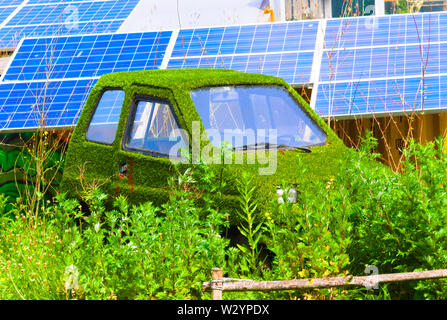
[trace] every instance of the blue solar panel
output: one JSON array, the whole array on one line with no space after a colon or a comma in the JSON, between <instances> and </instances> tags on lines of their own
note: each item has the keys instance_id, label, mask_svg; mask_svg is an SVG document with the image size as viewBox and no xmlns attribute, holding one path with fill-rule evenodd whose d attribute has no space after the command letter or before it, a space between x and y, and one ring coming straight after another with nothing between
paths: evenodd
<instances>
[{"instance_id":1,"label":"blue solar panel","mask_svg":"<svg viewBox=\"0 0 447 320\"><path fill-rule=\"evenodd\" d=\"M73 126L76 122L85 101L96 80L92 79L69 81L71 80L49 82L13 83L4 83L0 84L0 130L11 130L29 128L35 128L43 126L48 127L62 127Z\"/></svg>"},{"instance_id":2,"label":"blue solar panel","mask_svg":"<svg viewBox=\"0 0 447 320\"><path fill-rule=\"evenodd\" d=\"M54 36L84 34L103 33L116 32L124 21L125 20L113 20L109 21L90 22L80 23L74 28L70 25L64 24L56 25L58 24L30 26L10 27L6 27L0 28L0 48L15 48L23 37L31 37L42 36L47 37Z\"/></svg>"},{"instance_id":3,"label":"blue solar panel","mask_svg":"<svg viewBox=\"0 0 447 320\"><path fill-rule=\"evenodd\" d=\"M46 38L32 38L24 40L15 57L3 77L3 81L14 81L19 80L26 81L46 79L56 79L98 77L103 74L114 72L138 70L147 70L159 68L161 64L172 33L171 31L159 32L136 33L122 34L107 34Z\"/></svg>"},{"instance_id":4,"label":"blue solar panel","mask_svg":"<svg viewBox=\"0 0 447 320\"><path fill-rule=\"evenodd\" d=\"M29 0L28 2L12 0L8 2L4 0L0 0L0 23L4 22L4 26L0 28L0 48L15 48L22 38L33 36L50 36L86 34L97 33L116 32L135 7L139 2L139 0L105 0L101 1L83 0ZM18 12L12 14L22 2L24 4ZM9 18L7 22L4 21Z\"/></svg>"},{"instance_id":5,"label":"blue solar panel","mask_svg":"<svg viewBox=\"0 0 447 320\"><path fill-rule=\"evenodd\" d=\"M0 23L3 23L12 13L17 7L18 6L13 6L15 7L0 7Z\"/></svg>"},{"instance_id":6,"label":"blue solar panel","mask_svg":"<svg viewBox=\"0 0 447 320\"><path fill-rule=\"evenodd\" d=\"M313 52L294 52L290 53L262 54L245 55L223 56L204 56L197 58L173 59L169 60L168 68L205 68L230 69L243 72L258 73L280 77L290 83L308 83L311 73L311 68L313 57Z\"/></svg>"},{"instance_id":7,"label":"blue solar panel","mask_svg":"<svg viewBox=\"0 0 447 320\"><path fill-rule=\"evenodd\" d=\"M315 44L319 21L298 21L296 22L221 27L215 28L201 28L180 30L167 68L225 68L248 72L267 74L281 77L291 83L306 83L310 80Z\"/></svg>"},{"instance_id":8,"label":"blue solar panel","mask_svg":"<svg viewBox=\"0 0 447 320\"><path fill-rule=\"evenodd\" d=\"M314 103L316 110L320 115L342 117L375 113L404 112L411 110L440 109L446 107L441 102L445 100L445 95L438 89L442 87L443 74L447 73L447 61L442 58L447 50L447 12L437 12L435 13L395 15L374 18L364 17L327 20L325 34L325 43L321 61L317 94Z\"/></svg>"},{"instance_id":9,"label":"blue solar panel","mask_svg":"<svg viewBox=\"0 0 447 320\"><path fill-rule=\"evenodd\" d=\"M356 17L340 19L331 19L327 21L325 33L325 45L326 49L346 48L372 46L389 45L394 45L416 43L431 41L437 41L438 37L443 37L447 35L447 15L443 12L434 12L436 13L414 14L402 14L382 16L372 16Z\"/></svg>"},{"instance_id":10,"label":"blue solar panel","mask_svg":"<svg viewBox=\"0 0 447 320\"><path fill-rule=\"evenodd\" d=\"M103 124L118 124L125 96L125 92L122 90L108 90L103 93L99 102L92 117L91 123L92 125Z\"/></svg>"},{"instance_id":11,"label":"blue solar panel","mask_svg":"<svg viewBox=\"0 0 447 320\"><path fill-rule=\"evenodd\" d=\"M16 7L24 2L24 0L0 0L0 7L12 6L16 6Z\"/></svg>"},{"instance_id":12,"label":"blue solar panel","mask_svg":"<svg viewBox=\"0 0 447 320\"><path fill-rule=\"evenodd\" d=\"M337 116L370 115L374 113L378 114L397 113L410 113L415 110L417 111L428 110L438 110L444 108L447 104L447 76L443 75L432 76L405 78L352 82L343 82L328 84L320 84L318 90L317 106L316 111L321 115L325 117L329 115Z\"/></svg>"},{"instance_id":13,"label":"blue solar panel","mask_svg":"<svg viewBox=\"0 0 447 320\"><path fill-rule=\"evenodd\" d=\"M59 3L63 3L80 2L88 2L93 0L29 0L27 3L27 5L38 4L46 4Z\"/></svg>"},{"instance_id":14,"label":"blue solar panel","mask_svg":"<svg viewBox=\"0 0 447 320\"><path fill-rule=\"evenodd\" d=\"M315 50L321 43L316 42L320 21L298 21L282 23L190 29L180 30L174 33L170 31L121 34L109 34L105 33L25 39L17 51L0 84L0 103L1 108L0 128L8 129L35 128L39 112L33 112L32 91L38 91L48 77L54 95L51 100L46 125L55 127L75 125L82 103L79 91L88 92L97 78L103 74L113 72L162 68L225 68L246 72L259 73L281 77L291 84L304 84L315 80L313 104L321 116L351 117L357 115L385 114L389 112L403 112L417 110L437 110L447 106L447 63L442 58L447 50L447 13L438 13L393 16L332 19L325 22L325 32L319 39L323 40L321 62ZM24 34L44 32L44 29L34 29L30 26L0 28L0 41L18 29ZM102 21L93 26L90 22L79 22L81 32L94 32L94 27L108 31L110 21ZM116 30L123 20L113 20ZM50 28L45 30L54 36L54 30ZM92 2L76 2L77 6ZM99 1L95 4L99 6L105 1ZM35 3L45 0L30 0ZM173 33L178 37L171 39Z\"/></svg>"},{"instance_id":15,"label":"blue solar panel","mask_svg":"<svg viewBox=\"0 0 447 320\"><path fill-rule=\"evenodd\" d=\"M447 71L447 64L443 62L441 58L443 53L447 52L447 43L431 43L429 44L415 44L396 46L387 46L351 49L343 49L324 52L321 61L320 81L324 82L331 81L342 81L357 80L375 78L420 75L423 71L427 74L436 74Z\"/></svg>"},{"instance_id":16,"label":"blue solar panel","mask_svg":"<svg viewBox=\"0 0 447 320\"><path fill-rule=\"evenodd\" d=\"M117 0L113 1L102 1L73 3L71 4L63 3L43 5L37 5L25 6L6 24L9 26L51 24L57 23L97 21L118 19L122 19L126 18L138 3L139 0Z\"/></svg>"},{"instance_id":17,"label":"blue solar panel","mask_svg":"<svg viewBox=\"0 0 447 320\"><path fill-rule=\"evenodd\" d=\"M253 25L241 26L234 26L218 28L209 28L187 29L180 31L172 54L172 58L181 58L185 56L219 55L261 53L268 52L298 51L309 50L314 50L318 21L299 22Z\"/></svg>"}]
</instances>

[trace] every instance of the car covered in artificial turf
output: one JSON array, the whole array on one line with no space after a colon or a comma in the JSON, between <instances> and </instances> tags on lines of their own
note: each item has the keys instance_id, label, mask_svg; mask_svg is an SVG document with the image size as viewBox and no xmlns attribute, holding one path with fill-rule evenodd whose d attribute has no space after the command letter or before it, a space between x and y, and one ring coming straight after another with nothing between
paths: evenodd
<instances>
[{"instance_id":1,"label":"car covered in artificial turf","mask_svg":"<svg viewBox=\"0 0 447 320\"><path fill-rule=\"evenodd\" d=\"M281 192L280 186L286 185L291 188L290 202L297 196L296 188L304 180L329 180L339 171L339 165L348 149L336 135L293 88L280 78L256 74L251 74L228 70L186 69L176 70L133 71L103 75L91 91L71 138L67 153L61 189L76 197L86 185L100 186L102 190L114 196L123 194L133 203L151 201L156 204L164 203L169 197L168 178L174 174L174 162L186 167L201 160L217 171L216 177L222 184L222 195L216 199L220 206L231 208L238 206L236 180L244 171L253 174L256 185L256 195L260 203L276 198Z\"/></svg>"}]
</instances>

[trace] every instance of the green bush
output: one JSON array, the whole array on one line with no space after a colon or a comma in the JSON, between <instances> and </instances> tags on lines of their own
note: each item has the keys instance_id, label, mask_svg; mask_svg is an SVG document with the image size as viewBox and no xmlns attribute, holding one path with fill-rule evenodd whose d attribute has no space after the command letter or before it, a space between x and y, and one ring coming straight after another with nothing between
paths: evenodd
<instances>
[{"instance_id":1,"label":"green bush","mask_svg":"<svg viewBox=\"0 0 447 320\"><path fill-rule=\"evenodd\" d=\"M266 213L268 248L275 253L273 268L275 275L284 279L334 276L347 274L364 275L366 265L373 265L382 273L410 272L423 270L444 269L447 261L447 211L446 207L447 155L443 139L423 145L410 141L404 155L401 172L397 173L373 160L379 156L371 152L376 144L375 139L368 134L360 150L347 155L347 161L341 161L341 173L326 184L319 181L302 183L298 189L298 203L273 204L272 210ZM303 298L358 298L433 299L446 298L445 280L426 280L379 286L381 290L314 290L312 294L304 293Z\"/></svg>"},{"instance_id":2,"label":"green bush","mask_svg":"<svg viewBox=\"0 0 447 320\"><path fill-rule=\"evenodd\" d=\"M171 195L169 202L158 208L149 203L130 207L124 197L115 198L115 210L105 211L103 204L107 196L97 189L90 190L84 197L89 206L90 212L87 216L82 212L76 201L66 199L64 193L57 196L56 202L42 209L43 214L35 220L19 207L15 209L16 219L3 218L1 225L0 260L3 277L0 281L0 298L5 299L58 299L71 298L94 299L194 299L202 298L201 283L209 279L211 268L216 265L225 266L225 257L228 241L219 235L227 223L226 215L208 206L203 208L195 207L196 187L204 187L202 182L196 182L190 170L170 181ZM206 171L202 176L206 178Z\"/></svg>"},{"instance_id":3,"label":"green bush","mask_svg":"<svg viewBox=\"0 0 447 320\"><path fill-rule=\"evenodd\" d=\"M352 271L359 272L363 264L375 264L381 273L404 272L445 268L447 255L446 229L447 209L446 205L447 157L443 138L422 146L410 140L408 148L404 152L403 168L399 174L377 167L368 167L361 161L367 157L366 153L358 154L346 176L344 186L352 194L350 219L353 223L352 244L349 254L352 260ZM442 288L446 280L431 280L427 281L404 283L390 287L393 298L446 298L446 292Z\"/></svg>"}]
</instances>

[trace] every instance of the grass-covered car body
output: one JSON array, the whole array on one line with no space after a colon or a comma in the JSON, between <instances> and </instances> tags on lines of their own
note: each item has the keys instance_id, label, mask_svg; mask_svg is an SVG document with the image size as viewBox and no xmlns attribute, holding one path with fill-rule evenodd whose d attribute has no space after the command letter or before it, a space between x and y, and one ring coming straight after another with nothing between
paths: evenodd
<instances>
[{"instance_id":1,"label":"grass-covered car body","mask_svg":"<svg viewBox=\"0 0 447 320\"><path fill-rule=\"evenodd\" d=\"M276 164L273 172L261 175L259 169L267 165L258 163L247 163L247 157L259 152L258 148L238 148L233 155L242 154L244 158L243 164L212 164L213 169L221 171L218 177L225 181L222 195L216 200L223 206L230 208L237 205L236 179L244 172L251 173L257 186L256 191L259 201L268 201L277 197L277 187L284 183L291 186L298 185L304 180L329 180L339 170L339 163L347 149L342 142L296 91L282 79L263 75L242 73L228 70L186 69L125 72L103 75L91 91L72 135L67 153L61 190L76 198L85 187L98 186L113 196L123 194L133 203L151 201L159 205L167 200L169 193L167 181L174 174L174 165L164 151L179 141L159 136L155 139L147 139L151 127L167 115L159 112L157 119L154 113L159 106L165 106L170 120L176 124L169 127L183 130L186 140L193 141L193 131L200 127L201 138L199 142L201 151L211 145L210 126L212 122L227 117L224 109L220 114L215 110L207 115L206 122L203 113L199 115L197 102L193 101L197 91L217 100L223 96L228 99L247 89L261 91L285 91L289 99L293 100L296 108L313 122L312 126L317 127L324 139L314 146L299 148L285 148L282 142L275 148L264 148L267 154L274 152ZM255 112L260 104L252 99L241 104L240 108L251 106ZM288 114L282 112L278 105L272 105L281 121L287 121ZM267 121L254 115L248 120ZM234 124L238 121L233 114L229 118ZM162 128L161 121L156 128ZM151 108L143 108L150 103Z\"/></svg>"}]
</instances>

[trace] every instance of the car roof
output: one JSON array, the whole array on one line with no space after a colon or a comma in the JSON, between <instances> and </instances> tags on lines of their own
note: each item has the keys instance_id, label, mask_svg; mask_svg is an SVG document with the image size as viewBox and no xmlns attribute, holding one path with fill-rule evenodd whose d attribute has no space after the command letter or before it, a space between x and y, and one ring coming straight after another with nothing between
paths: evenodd
<instances>
[{"instance_id":1,"label":"car roof","mask_svg":"<svg viewBox=\"0 0 447 320\"><path fill-rule=\"evenodd\" d=\"M288 85L285 81L279 78L265 75L249 73L244 73L232 70L220 69L168 69L166 70L156 70L138 71L120 72L103 75L97 83L101 86L108 86L112 87L116 86L137 85L148 85L176 89L190 90L196 88L207 86L238 84L259 84L282 85Z\"/></svg>"}]
</instances>

